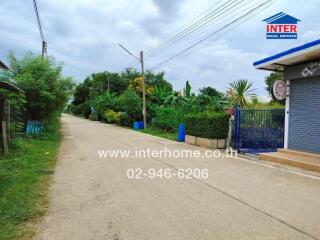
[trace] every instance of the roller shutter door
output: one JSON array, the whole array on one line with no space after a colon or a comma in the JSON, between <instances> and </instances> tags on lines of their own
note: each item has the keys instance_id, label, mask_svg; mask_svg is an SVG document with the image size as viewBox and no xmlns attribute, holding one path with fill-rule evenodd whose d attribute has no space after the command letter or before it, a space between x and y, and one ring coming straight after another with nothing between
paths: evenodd
<instances>
[{"instance_id":1,"label":"roller shutter door","mask_svg":"<svg viewBox=\"0 0 320 240\"><path fill-rule=\"evenodd\" d=\"M305 151L310 152L320 153L320 76L315 78L309 78L293 80L290 83L290 100L289 123L289 140L288 144L290 149Z\"/></svg>"}]
</instances>

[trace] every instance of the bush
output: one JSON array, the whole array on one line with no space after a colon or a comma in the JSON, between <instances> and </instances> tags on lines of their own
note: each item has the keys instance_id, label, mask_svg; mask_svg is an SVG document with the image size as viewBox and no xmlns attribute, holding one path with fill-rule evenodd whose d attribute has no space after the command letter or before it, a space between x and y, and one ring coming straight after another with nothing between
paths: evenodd
<instances>
[{"instance_id":1,"label":"bush","mask_svg":"<svg viewBox=\"0 0 320 240\"><path fill-rule=\"evenodd\" d=\"M147 109L147 122L151 122L156 116L157 111L159 107L159 106L153 103L147 102L146 109L147 107L146 111Z\"/></svg>"},{"instance_id":2,"label":"bush","mask_svg":"<svg viewBox=\"0 0 320 240\"><path fill-rule=\"evenodd\" d=\"M93 112L89 115L89 119L93 121L97 121L98 120L98 116L97 112Z\"/></svg>"},{"instance_id":3,"label":"bush","mask_svg":"<svg viewBox=\"0 0 320 240\"><path fill-rule=\"evenodd\" d=\"M174 108L166 107L161 107L157 109L156 116L152 121L152 123L153 127L154 127L168 131L172 131L176 130L176 129L181 122L183 122L184 116L182 111L178 109Z\"/></svg>"},{"instance_id":4,"label":"bush","mask_svg":"<svg viewBox=\"0 0 320 240\"><path fill-rule=\"evenodd\" d=\"M115 123L119 124L120 122L120 118L122 114L121 112L116 112L110 109L106 111L105 111L104 115L104 119L105 119L107 123Z\"/></svg>"},{"instance_id":5,"label":"bush","mask_svg":"<svg viewBox=\"0 0 320 240\"><path fill-rule=\"evenodd\" d=\"M86 103L83 103L75 107L74 112L75 115L81 115L86 118L88 119L91 113L91 111L90 106L88 102L84 102Z\"/></svg>"},{"instance_id":6,"label":"bush","mask_svg":"<svg viewBox=\"0 0 320 240\"><path fill-rule=\"evenodd\" d=\"M131 118L130 117L127 113L123 112L121 112L120 117L119 124L122 126L132 127L133 123L133 119Z\"/></svg>"},{"instance_id":7,"label":"bush","mask_svg":"<svg viewBox=\"0 0 320 240\"><path fill-rule=\"evenodd\" d=\"M189 135L206 138L213 139L224 139L227 137L228 133L229 125L229 121L228 117L225 113L221 112L221 113L204 112L199 114L191 115L187 115L185 120L186 134Z\"/></svg>"}]
</instances>

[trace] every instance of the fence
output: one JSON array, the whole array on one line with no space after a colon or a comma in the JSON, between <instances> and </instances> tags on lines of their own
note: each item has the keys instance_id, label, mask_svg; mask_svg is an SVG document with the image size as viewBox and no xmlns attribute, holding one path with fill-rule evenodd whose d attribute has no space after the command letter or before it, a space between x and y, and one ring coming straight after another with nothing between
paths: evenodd
<instances>
[{"instance_id":1,"label":"fence","mask_svg":"<svg viewBox=\"0 0 320 240\"><path fill-rule=\"evenodd\" d=\"M25 134L28 135L34 135L42 133L44 129L44 124L42 122L38 121L28 121L26 126L25 129Z\"/></svg>"},{"instance_id":2,"label":"fence","mask_svg":"<svg viewBox=\"0 0 320 240\"><path fill-rule=\"evenodd\" d=\"M10 100L7 100L2 97L0 97L0 117L1 121L0 127L1 131L0 144L0 153L1 151L5 154L7 154L9 150L9 144L11 140L15 138L24 134L24 125L25 113L24 109L20 106L16 104L12 104ZM15 103L14 100L13 103Z\"/></svg>"},{"instance_id":3,"label":"fence","mask_svg":"<svg viewBox=\"0 0 320 240\"><path fill-rule=\"evenodd\" d=\"M257 154L261 152L274 152L278 148L283 148L284 142L284 129L285 109L269 109L265 110L247 109L243 109L237 108L234 112L234 117L232 131L231 146L239 152Z\"/></svg>"}]
</instances>

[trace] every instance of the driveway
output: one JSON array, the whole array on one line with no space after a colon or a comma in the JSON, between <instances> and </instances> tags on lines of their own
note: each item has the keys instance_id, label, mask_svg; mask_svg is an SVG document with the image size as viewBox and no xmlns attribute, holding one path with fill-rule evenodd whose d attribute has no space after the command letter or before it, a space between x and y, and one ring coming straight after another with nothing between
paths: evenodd
<instances>
[{"instance_id":1,"label":"driveway","mask_svg":"<svg viewBox=\"0 0 320 240\"><path fill-rule=\"evenodd\" d=\"M98 150L127 150L133 151L139 149L160 150L196 150L203 154L207 150L184 144L171 141L115 126L64 115L62 119L64 135L49 196L50 204L48 212L40 225L35 240L100 240L117 239L140 240L156 240L239 239L320 239L320 178L302 172L288 171L283 168L248 160L222 156L215 158L166 157L162 156L143 157L99 157ZM188 178L184 175L178 177L177 173L189 169L208 170L208 179L205 175L195 178ZM158 173L162 170L171 173L170 177L150 176L150 169ZM127 176L128 169L132 169L133 178ZM143 172L137 177L139 171Z\"/></svg>"}]
</instances>

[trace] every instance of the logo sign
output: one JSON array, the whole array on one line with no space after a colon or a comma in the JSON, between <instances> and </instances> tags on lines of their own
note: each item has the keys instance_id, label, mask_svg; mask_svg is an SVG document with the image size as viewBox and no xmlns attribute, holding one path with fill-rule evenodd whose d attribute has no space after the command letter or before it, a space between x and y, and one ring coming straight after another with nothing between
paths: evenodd
<instances>
[{"instance_id":1,"label":"logo sign","mask_svg":"<svg viewBox=\"0 0 320 240\"><path fill-rule=\"evenodd\" d=\"M298 25L297 24L300 20L282 12L279 13L268 18L263 20L263 21L267 23L266 28L266 38L269 39L297 39L297 29Z\"/></svg>"},{"instance_id":2,"label":"logo sign","mask_svg":"<svg viewBox=\"0 0 320 240\"><path fill-rule=\"evenodd\" d=\"M302 76L305 77L312 76L319 68L320 70L320 62L315 62L308 64L303 70L301 73Z\"/></svg>"},{"instance_id":3,"label":"logo sign","mask_svg":"<svg viewBox=\"0 0 320 240\"><path fill-rule=\"evenodd\" d=\"M273 93L274 97L278 100L284 100L286 97L286 84L285 82L281 80L277 80L277 82L276 80L273 86Z\"/></svg>"}]
</instances>

